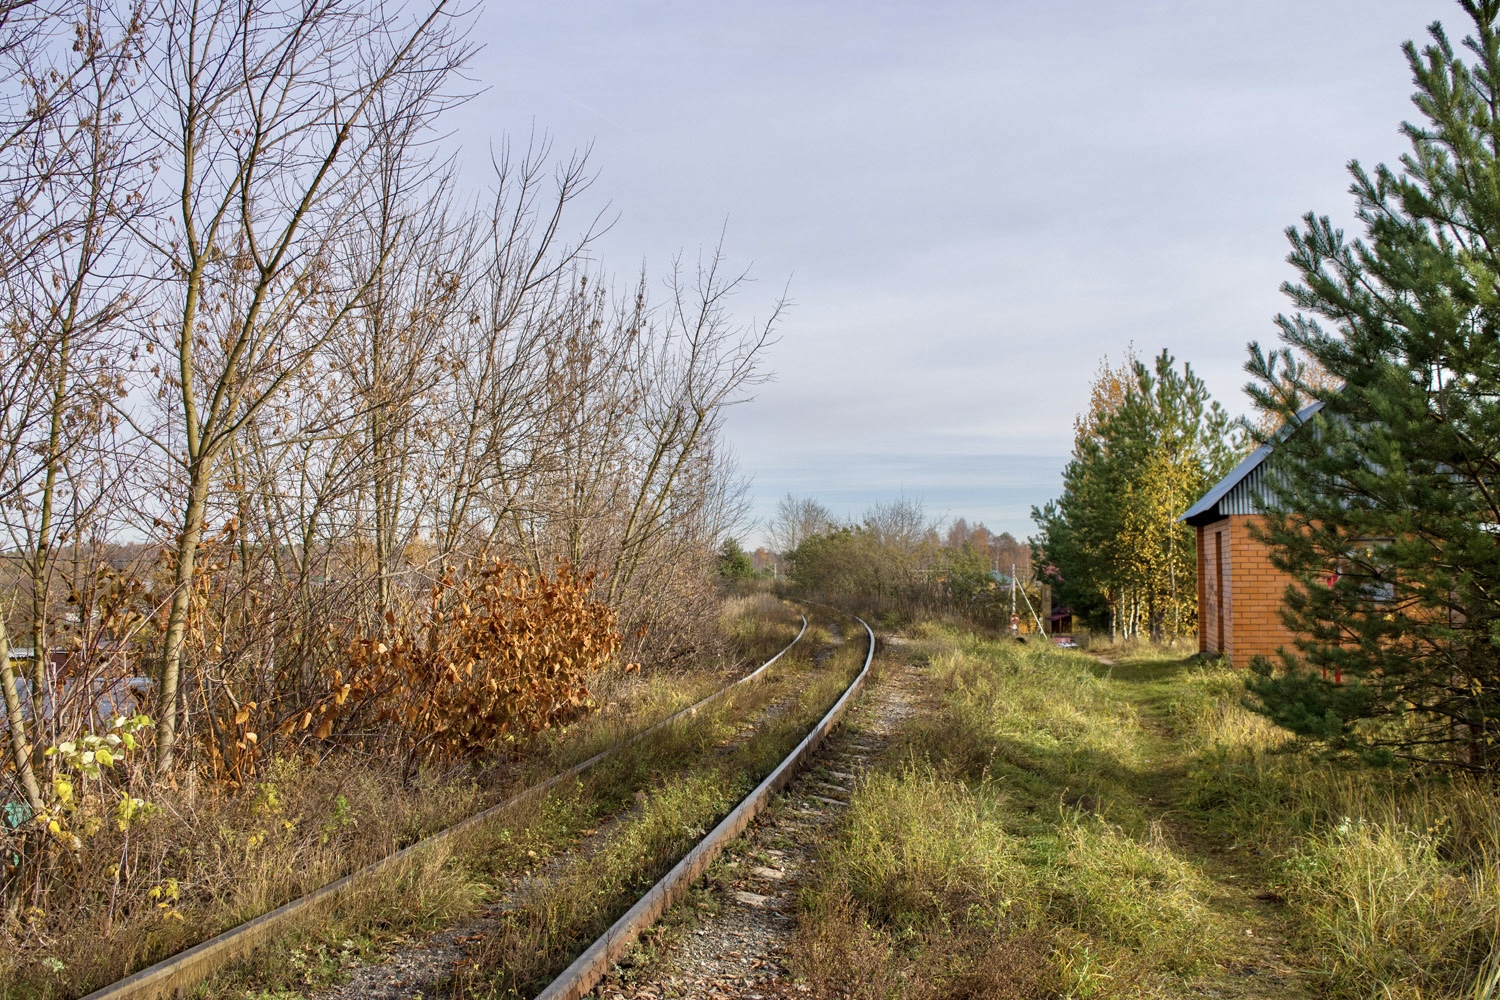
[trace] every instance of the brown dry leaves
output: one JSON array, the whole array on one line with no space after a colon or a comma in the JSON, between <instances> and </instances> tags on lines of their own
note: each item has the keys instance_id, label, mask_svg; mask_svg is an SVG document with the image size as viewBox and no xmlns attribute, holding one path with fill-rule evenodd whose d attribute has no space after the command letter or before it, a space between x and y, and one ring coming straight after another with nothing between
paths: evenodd
<instances>
[{"instance_id":1,"label":"brown dry leaves","mask_svg":"<svg viewBox=\"0 0 1500 1000\"><path fill-rule=\"evenodd\" d=\"M385 636L354 641L348 650L348 686L339 685L352 701L373 705L380 719L396 725L407 751L428 758L455 759L493 748L495 743L563 723L594 707L587 682L613 655L621 642L613 609L591 597L594 574L578 575L568 563L560 564L554 579L534 575L497 559L479 567L468 565L462 575L446 574L433 587L427 605L404 620L388 614Z\"/></svg>"}]
</instances>

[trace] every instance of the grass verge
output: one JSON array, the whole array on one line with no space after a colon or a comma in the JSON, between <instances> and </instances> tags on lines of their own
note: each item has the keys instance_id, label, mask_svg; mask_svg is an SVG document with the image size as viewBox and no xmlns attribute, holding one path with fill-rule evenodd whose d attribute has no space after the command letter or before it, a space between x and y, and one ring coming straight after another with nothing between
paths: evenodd
<instances>
[{"instance_id":1,"label":"grass verge","mask_svg":"<svg viewBox=\"0 0 1500 1000\"><path fill-rule=\"evenodd\" d=\"M1110 666L1076 653L989 641L928 624L906 650L927 667L928 704L880 765L859 784L839 839L825 846L818 882L807 891L797 967L815 997L1100 997L1139 996L1482 998L1500 997L1500 893L1494 876L1500 817L1492 786L1470 780L1339 765L1298 752L1288 735L1245 708L1242 678L1225 668L1141 647Z\"/></svg>"}]
</instances>

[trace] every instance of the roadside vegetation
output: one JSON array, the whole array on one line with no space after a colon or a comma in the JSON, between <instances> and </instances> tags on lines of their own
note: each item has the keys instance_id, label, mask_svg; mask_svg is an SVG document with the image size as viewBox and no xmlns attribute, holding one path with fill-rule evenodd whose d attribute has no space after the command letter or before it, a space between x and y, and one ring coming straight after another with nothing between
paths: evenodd
<instances>
[{"instance_id":1,"label":"roadside vegetation","mask_svg":"<svg viewBox=\"0 0 1500 1000\"><path fill-rule=\"evenodd\" d=\"M749 321L734 312L745 279L716 248L666 273L617 283L594 251L603 220L573 212L596 176L585 155L493 136L465 140L492 153L482 190L462 180L450 114L467 99L473 9L359 1L222 5L67 0L7 7L0 34L0 457L0 995L73 995L258 913L487 804L519 781L705 691L738 655L717 628L723 593L716 554L743 518L743 487L721 439L724 413L763 380L780 305Z\"/></svg>"},{"instance_id":2,"label":"roadside vegetation","mask_svg":"<svg viewBox=\"0 0 1500 1000\"><path fill-rule=\"evenodd\" d=\"M797 970L818 997L1175 997L1202 991L1229 997L1474 998L1500 995L1496 965L1500 891L1493 874L1500 813L1488 784L1460 777L1436 783L1366 765L1332 765L1298 752L1295 737L1244 706L1243 678L1224 668L1141 646L1111 664L1080 654L990 639L928 623L888 654L914 656L925 664L931 700L884 760L859 783L839 838L825 849L819 880L806 894Z\"/></svg>"},{"instance_id":3,"label":"roadside vegetation","mask_svg":"<svg viewBox=\"0 0 1500 1000\"><path fill-rule=\"evenodd\" d=\"M67 882L52 891L53 912L42 918L59 936L0 955L0 998L73 998L334 880L474 813L629 736L722 686L785 646L798 633L799 617L782 602L763 594L726 601L720 626L726 641L725 656L697 671L645 674L617 669L592 678L600 710L563 727L545 730L471 763L420 763L406 772L396 759L337 769L310 755L280 757L244 795L157 793L158 818L122 829L103 825L91 842L95 849L74 855ZM399 934L440 927L482 906L494 882L483 878L563 844L669 769L691 769L703 747L734 727L732 720L784 688L782 682L755 685L706 711L690 726L676 724L538 805L526 807L468 838L378 878L284 944L271 946L248 972L232 975L212 991L234 993L242 981L301 987L332 981L342 964ZM795 677L827 643L827 632L813 626L783 669ZM150 906L124 905L116 886L128 877L151 882L139 890ZM79 950L68 944L83 926L91 929L91 947ZM123 854L135 870L127 875L116 868Z\"/></svg>"}]
</instances>

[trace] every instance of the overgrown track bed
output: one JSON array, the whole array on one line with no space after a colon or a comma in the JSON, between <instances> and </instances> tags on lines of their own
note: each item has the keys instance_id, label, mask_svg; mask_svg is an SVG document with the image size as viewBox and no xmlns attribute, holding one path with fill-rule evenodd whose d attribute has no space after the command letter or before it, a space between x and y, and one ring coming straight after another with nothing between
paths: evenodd
<instances>
[{"instance_id":1,"label":"overgrown track bed","mask_svg":"<svg viewBox=\"0 0 1500 1000\"><path fill-rule=\"evenodd\" d=\"M693 740L692 733L741 724L742 717L758 712L791 675L804 674L812 658L803 655L795 669L787 669L808 644L797 645L808 630L806 617L794 640L758 669L661 721L461 822L320 889L91 994L85 1000L165 997L190 989L196 995L246 995L298 991L336 973L338 963L327 960L335 952L342 961L373 943L363 934L329 945L327 927L360 925L359 914L391 907L391 893L421 913L430 909L434 918L472 908L479 888L472 879L456 886L451 876L455 859L474 861L526 839L539 819L554 825L560 808L583 817L577 803L592 789L595 808L619 807L608 793L650 777L654 757L678 753ZM388 897L372 908L375 895ZM529 857L540 856L532 846Z\"/></svg>"},{"instance_id":2,"label":"overgrown track bed","mask_svg":"<svg viewBox=\"0 0 1500 1000\"><path fill-rule=\"evenodd\" d=\"M692 887L693 883L797 775L845 713L869 676L876 645L875 635L863 621L858 619L869 641L860 669L814 726L770 773L668 872L538 996L540 1000L577 1000L587 994L650 926ZM506 995L526 993L512 984ZM803 710L810 700L802 698Z\"/></svg>"},{"instance_id":3,"label":"overgrown track bed","mask_svg":"<svg viewBox=\"0 0 1500 1000\"><path fill-rule=\"evenodd\" d=\"M693 892L661 920L593 991L598 1000L642 1000L675 997L714 997L723 1000L766 1000L773 997L804 997L806 988L794 980L800 897L816 876L822 844L838 835L852 796L867 773L888 757L921 698L922 667L905 654L904 641L891 639L892 655L885 656L847 722L818 749L800 774L709 871Z\"/></svg>"}]
</instances>

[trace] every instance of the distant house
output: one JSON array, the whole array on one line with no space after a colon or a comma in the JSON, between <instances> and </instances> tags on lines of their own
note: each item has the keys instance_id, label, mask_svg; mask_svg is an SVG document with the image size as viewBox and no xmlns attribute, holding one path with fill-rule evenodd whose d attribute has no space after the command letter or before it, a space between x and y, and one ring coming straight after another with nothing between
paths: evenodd
<instances>
[{"instance_id":1,"label":"distant house","mask_svg":"<svg viewBox=\"0 0 1500 1000\"><path fill-rule=\"evenodd\" d=\"M75 651L59 648L49 650L47 658L51 680L44 690L42 708L43 718L91 728L118 715L131 715L149 706L153 682L150 678L133 675L130 650L126 644L101 641L92 660L83 661ZM33 647L11 647L10 664L15 674L15 688L21 704L22 717L29 721L33 716L31 671ZM8 719L0 713L0 733L9 732Z\"/></svg>"},{"instance_id":2,"label":"distant house","mask_svg":"<svg viewBox=\"0 0 1500 1000\"><path fill-rule=\"evenodd\" d=\"M1252 537L1249 528L1263 518L1267 502L1265 491L1266 462L1274 448L1268 444L1256 449L1179 518L1196 529L1197 553L1199 652L1224 654L1234 667L1245 667L1255 655L1274 656L1279 646L1291 646L1295 635L1283 626L1280 613L1284 592L1293 578L1272 566L1266 547ZM1306 421L1322 404L1315 404L1298 413L1299 421Z\"/></svg>"}]
</instances>

